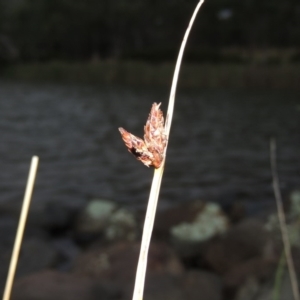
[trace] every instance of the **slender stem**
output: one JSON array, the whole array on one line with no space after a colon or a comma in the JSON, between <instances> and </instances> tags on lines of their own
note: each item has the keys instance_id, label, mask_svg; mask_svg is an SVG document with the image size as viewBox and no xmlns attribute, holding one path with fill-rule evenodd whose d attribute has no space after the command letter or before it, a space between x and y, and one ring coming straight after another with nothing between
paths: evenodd
<instances>
[{"instance_id":1,"label":"slender stem","mask_svg":"<svg viewBox=\"0 0 300 300\"><path fill-rule=\"evenodd\" d=\"M133 299L142 299L143 297L144 284L147 265L147 260L148 254L154 222L156 209L158 200L158 196L162 178L163 172L159 169L155 169L151 189L148 204L145 220L143 231L142 243L141 246L138 264L135 282L135 287L134 292Z\"/></svg>"},{"instance_id":2,"label":"slender stem","mask_svg":"<svg viewBox=\"0 0 300 300\"><path fill-rule=\"evenodd\" d=\"M178 78L182 60L183 55L188 38L190 32L198 12L204 2L204 0L200 0L197 5L190 20L189 24L184 36L178 56L176 64L174 73L173 78L170 95L168 109L166 118L165 127L166 135L169 136L172 120L174 108L175 98L177 86Z\"/></svg>"},{"instance_id":3,"label":"slender stem","mask_svg":"<svg viewBox=\"0 0 300 300\"><path fill-rule=\"evenodd\" d=\"M273 188L276 201L278 215L281 231L284 248L285 255L287 262L289 272L290 276L293 294L295 300L299 300L299 291L297 279L292 256L291 251L291 247L289 239L288 234L283 206L282 199L279 186L279 181L277 173L276 154L276 142L272 139L270 142L270 153L271 167L273 182Z\"/></svg>"},{"instance_id":4,"label":"slender stem","mask_svg":"<svg viewBox=\"0 0 300 300\"><path fill-rule=\"evenodd\" d=\"M17 265L20 249L28 213L34 185L36 174L38 163L38 157L32 157L30 169L25 193L20 217L16 236L13 250L8 273L7 279L3 296L3 300L9 300L11 294L13 282Z\"/></svg>"},{"instance_id":5,"label":"slender stem","mask_svg":"<svg viewBox=\"0 0 300 300\"><path fill-rule=\"evenodd\" d=\"M273 300L279 300L280 298L280 293L282 285L282 281L284 273L286 260L284 251L282 251L282 253L280 257L275 275L274 287L273 296Z\"/></svg>"},{"instance_id":6,"label":"slender stem","mask_svg":"<svg viewBox=\"0 0 300 300\"><path fill-rule=\"evenodd\" d=\"M147 265L147 259L148 255L155 216L158 199L164 168L165 160L164 160L161 165L160 169L155 169L150 193L144 226L143 230L143 234L141 247L136 276L133 296L133 300L142 300L143 298L144 285ZM172 83L167 114L166 117L165 128L165 132L168 140L171 126L174 107L176 90L180 68L185 47L188 37L194 21L199 10L204 1L205 0L200 0L196 7L192 16L181 45L176 64ZM165 151L165 158L166 156L167 145Z\"/></svg>"}]
</instances>

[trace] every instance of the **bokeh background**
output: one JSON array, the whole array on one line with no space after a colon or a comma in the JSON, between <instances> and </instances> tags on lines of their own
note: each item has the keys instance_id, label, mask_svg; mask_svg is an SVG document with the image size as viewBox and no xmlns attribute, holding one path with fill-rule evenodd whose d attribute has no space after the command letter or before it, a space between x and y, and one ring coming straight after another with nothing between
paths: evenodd
<instances>
[{"instance_id":1,"label":"bokeh background","mask_svg":"<svg viewBox=\"0 0 300 300\"><path fill-rule=\"evenodd\" d=\"M11 1L1 0L1 16L0 27L2 47L7 47L8 55L27 62L56 60L77 61L104 59L138 59L154 62L169 61L173 62L176 57L179 45L191 13L194 7L194 1L125 1L68 0L60 1L17 0ZM243 50L258 55L255 51L270 50L269 56L264 63L279 63L282 58L280 50L291 50L284 59L295 62L300 60L300 54L297 48L300 44L300 29L299 4L297 0L279 1L263 1L248 0L243 2L231 0L216 0L207 2L203 8L201 17L196 21L186 54L186 61L241 62L246 62L252 58L243 57ZM2 60L6 59L3 52ZM228 47L228 53L224 50Z\"/></svg>"},{"instance_id":2,"label":"bokeh background","mask_svg":"<svg viewBox=\"0 0 300 300\"><path fill-rule=\"evenodd\" d=\"M143 127L153 102L162 102L162 111L166 112L173 70L183 36L197 1L169 0L165 1L145 0L0 0L0 286L3 290L31 157L37 154L41 160L18 270L13 299L128 299L131 295L141 232L153 171L140 164L127 152L117 128L123 127L137 136L143 137ZM189 38L180 75L174 115L150 258L145 299L236 299L269 299L274 291L288 299L291 294L288 277L278 262L282 254L270 168L270 138L276 138L278 170L283 198L292 238L296 269L300 271L298 246L300 202L300 2L296 0L279 1L275 0L207 0L201 9ZM284 274L279 281L275 274Z\"/></svg>"}]
</instances>

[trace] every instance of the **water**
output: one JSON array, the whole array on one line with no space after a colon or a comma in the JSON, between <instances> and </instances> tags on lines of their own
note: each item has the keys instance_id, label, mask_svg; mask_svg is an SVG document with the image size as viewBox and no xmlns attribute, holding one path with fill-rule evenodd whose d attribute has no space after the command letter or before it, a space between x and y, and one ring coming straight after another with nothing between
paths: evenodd
<instances>
[{"instance_id":1,"label":"water","mask_svg":"<svg viewBox=\"0 0 300 300\"><path fill-rule=\"evenodd\" d=\"M130 208L145 207L152 178L153 170L147 168L137 161L127 152L117 128L121 126L139 136L143 136L143 127L153 102L163 102L162 109L166 112L168 89L156 90L119 87L103 87L48 85L36 85L1 82L0 87L0 203L7 205L20 205L23 194L31 156L36 154L41 158L33 202L33 206L42 206L50 201L60 202L64 205L77 206L92 198L111 199ZM160 200L160 208L171 205L197 199L218 201L225 205L237 200L242 200L254 212L274 203L272 191L269 158L269 138L276 137L278 147L278 171L283 190L289 190L300 185L300 95L286 92L258 91L188 90L178 92Z\"/></svg>"}]
</instances>

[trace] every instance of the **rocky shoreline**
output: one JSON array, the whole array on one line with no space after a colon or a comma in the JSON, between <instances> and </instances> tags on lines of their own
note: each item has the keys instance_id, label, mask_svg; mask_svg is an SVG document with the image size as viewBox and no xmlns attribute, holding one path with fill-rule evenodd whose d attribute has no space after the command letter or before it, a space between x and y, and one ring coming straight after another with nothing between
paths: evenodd
<instances>
[{"instance_id":1,"label":"rocky shoreline","mask_svg":"<svg viewBox=\"0 0 300 300\"><path fill-rule=\"evenodd\" d=\"M200 201L196 201L168 209L157 214L149 256L145 292L145 299L184 299L223 300L271 299L276 287L274 281L279 268L279 260L282 255L282 244L277 220L276 211L267 218L249 218L244 214L242 205L234 205L230 211L225 213L218 204ZM111 201L95 199L90 201L79 211L65 210L54 205L47 207L47 216L52 215L52 219L42 216L29 221L22 247L12 298L16 300L35 299L51 300L56 299L79 299L92 300L129 299L132 294L140 243L144 212L132 212L115 204ZM0 219L0 284L3 291L18 218L12 215L3 215ZM300 229L298 219L299 215L300 191L295 191L291 194L289 208L286 212L289 223L289 233L292 244L296 271L300 271L299 233ZM285 267L280 280L280 292L283 299L290 299L291 291L288 274Z\"/></svg>"}]
</instances>

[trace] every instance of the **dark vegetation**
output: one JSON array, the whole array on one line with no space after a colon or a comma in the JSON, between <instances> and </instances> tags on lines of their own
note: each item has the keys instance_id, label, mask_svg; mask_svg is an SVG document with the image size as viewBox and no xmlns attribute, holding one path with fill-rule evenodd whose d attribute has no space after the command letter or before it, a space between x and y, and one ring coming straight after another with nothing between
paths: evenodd
<instances>
[{"instance_id":1,"label":"dark vegetation","mask_svg":"<svg viewBox=\"0 0 300 300\"><path fill-rule=\"evenodd\" d=\"M101 0L0 0L0 61L15 61L30 62L58 60L71 61L81 61L110 59L141 60L154 62L169 61L174 61L185 29L191 14L198 0L129 0ZM249 62L249 57L240 49L247 49L256 53L261 50L268 49L278 49L269 53L267 63L276 63L287 58L291 62L300 61L300 0L207 0L203 7L201 15L195 23L186 55L187 61L230 62L238 63ZM288 55L282 56L282 49L289 49Z\"/></svg>"}]
</instances>

